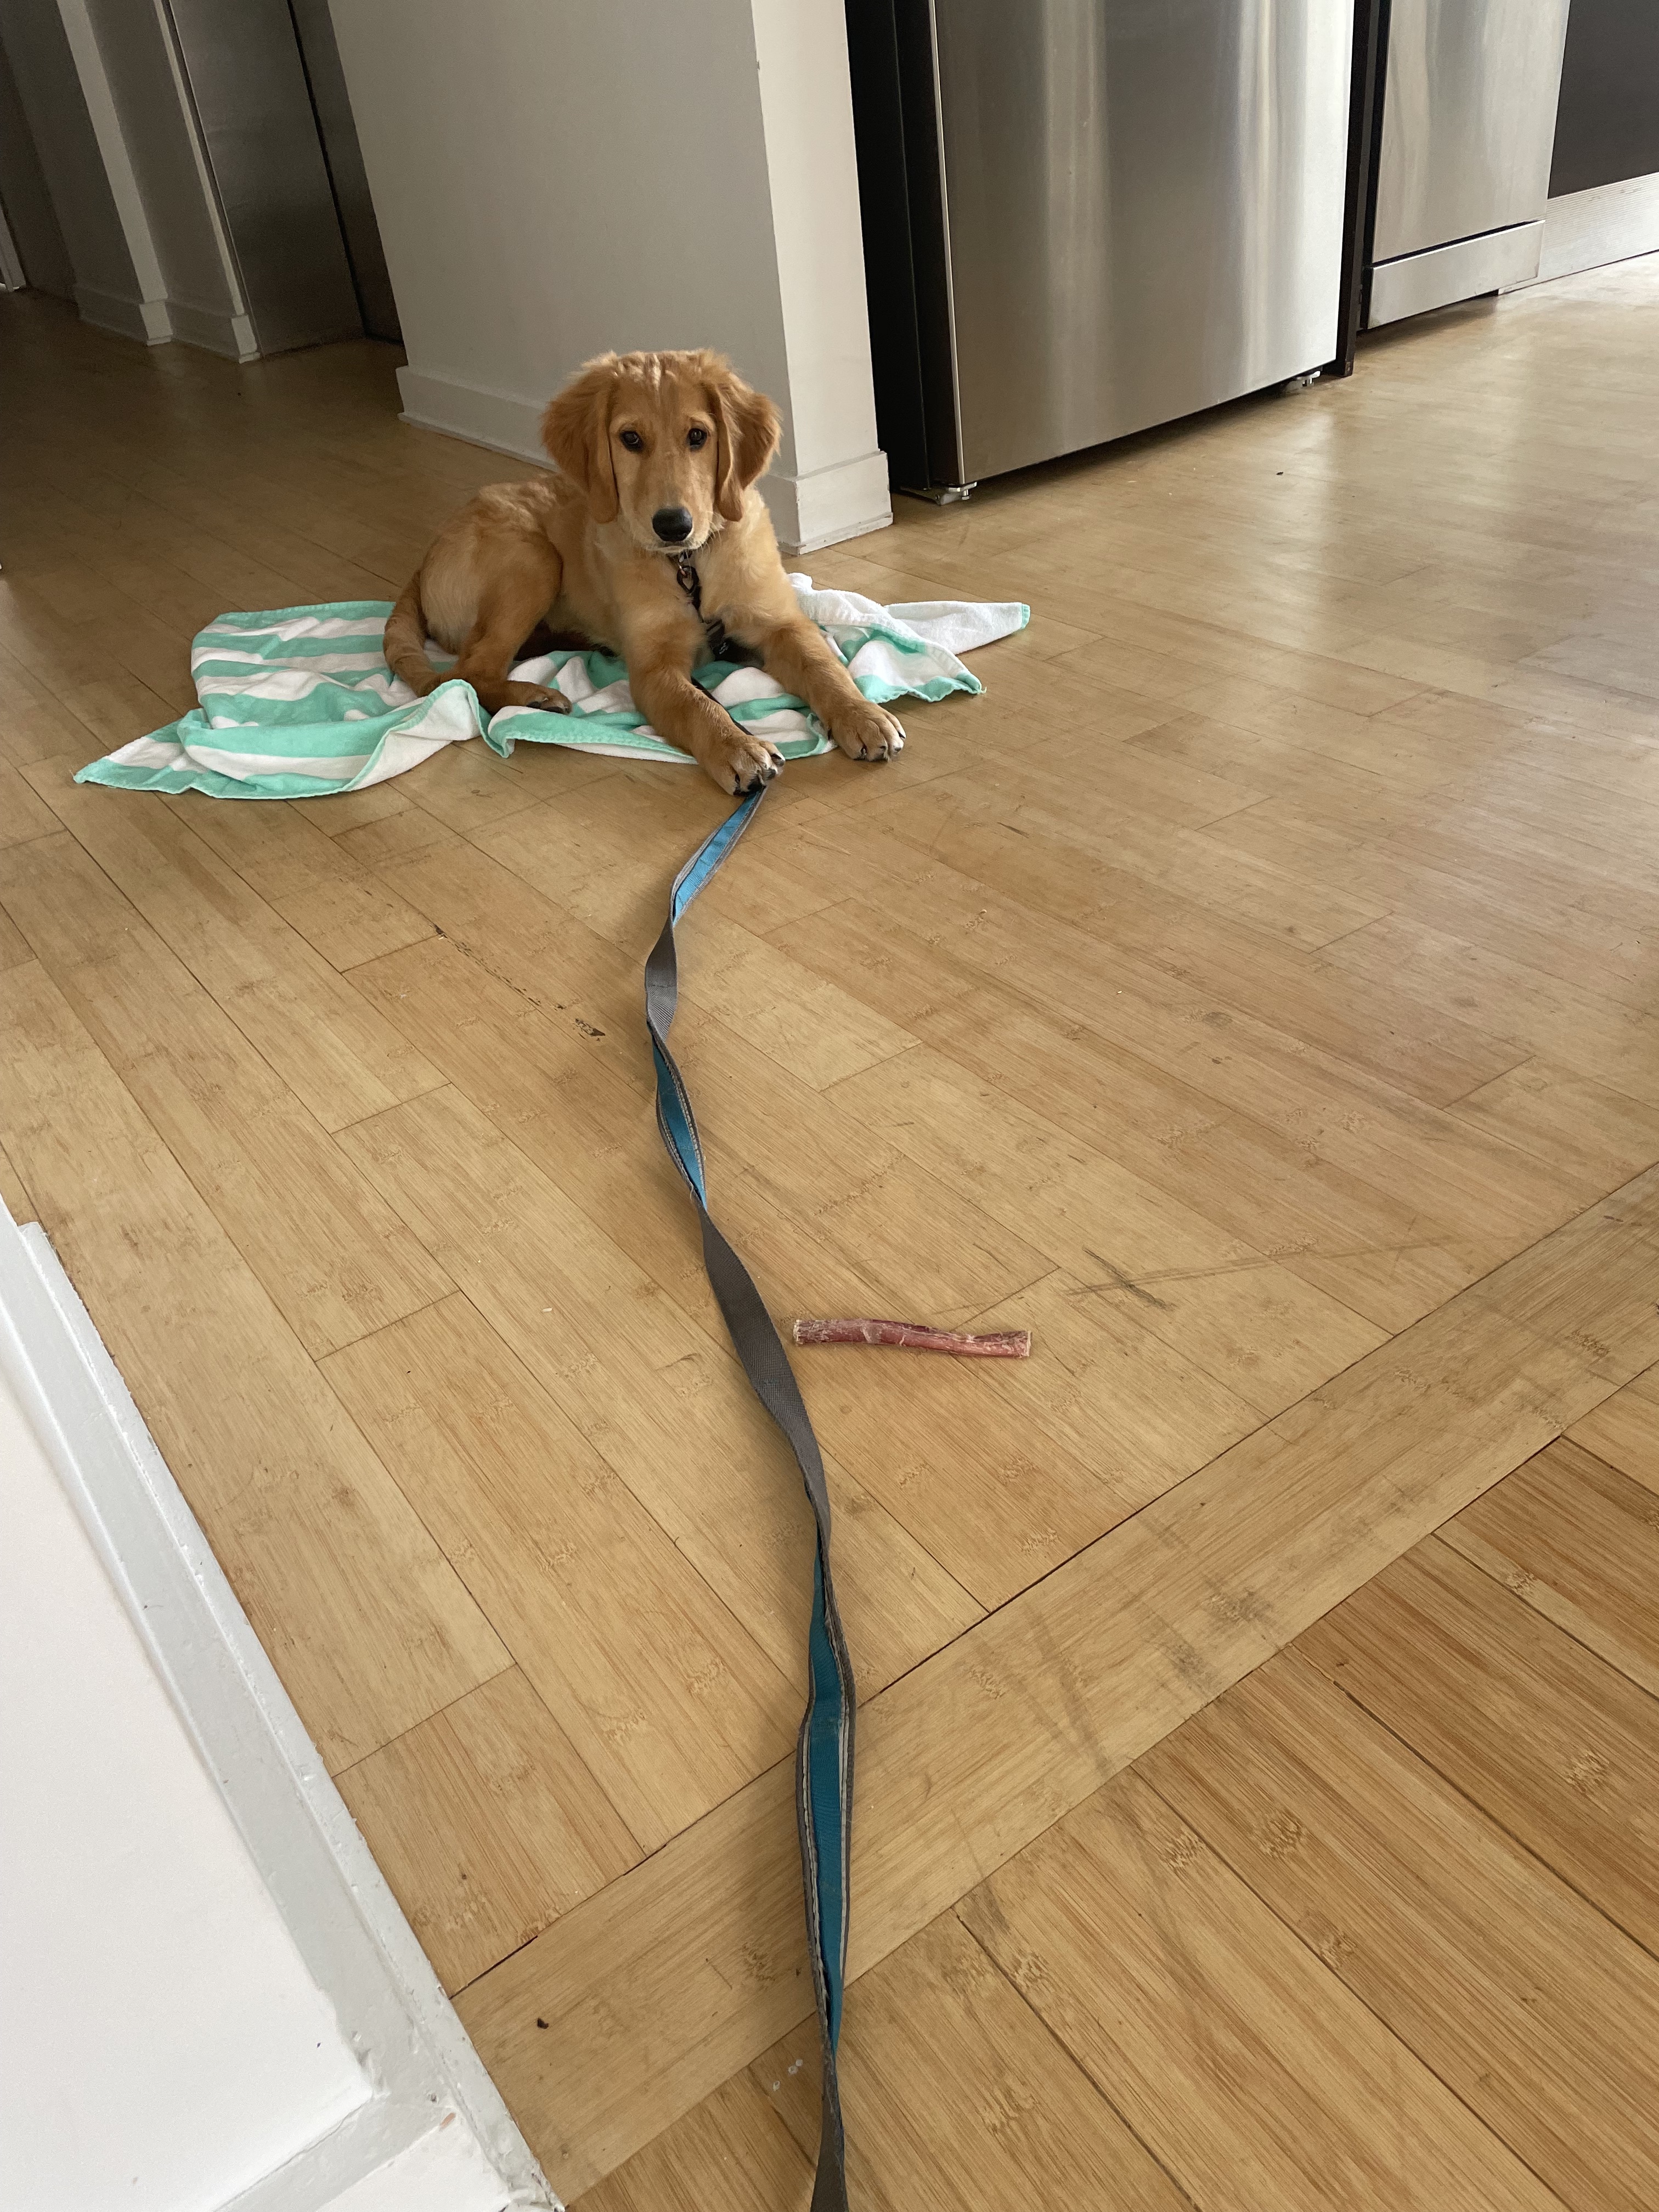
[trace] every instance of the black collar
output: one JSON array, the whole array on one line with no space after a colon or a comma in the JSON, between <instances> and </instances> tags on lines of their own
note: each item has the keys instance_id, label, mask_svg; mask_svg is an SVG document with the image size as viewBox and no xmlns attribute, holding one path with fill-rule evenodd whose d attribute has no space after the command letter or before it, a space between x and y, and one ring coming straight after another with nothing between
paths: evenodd
<instances>
[{"instance_id":1,"label":"black collar","mask_svg":"<svg viewBox=\"0 0 1659 2212\"><path fill-rule=\"evenodd\" d=\"M693 611L701 617L702 590L700 574L690 551L682 550L675 558L676 581L690 599ZM705 619L704 623L708 658L716 660L725 658L727 651L727 642L722 623Z\"/></svg>"}]
</instances>

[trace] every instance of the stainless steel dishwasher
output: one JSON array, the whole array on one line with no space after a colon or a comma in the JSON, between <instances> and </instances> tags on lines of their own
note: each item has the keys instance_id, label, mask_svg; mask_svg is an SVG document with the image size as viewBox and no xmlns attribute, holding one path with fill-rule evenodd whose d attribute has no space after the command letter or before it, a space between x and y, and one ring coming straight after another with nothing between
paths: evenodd
<instances>
[{"instance_id":1,"label":"stainless steel dishwasher","mask_svg":"<svg viewBox=\"0 0 1659 2212\"><path fill-rule=\"evenodd\" d=\"M848 22L878 416L896 483L948 497L983 477L1099 443L1293 378L1331 361L1337 346L1354 31L1351 0L848 0Z\"/></svg>"},{"instance_id":2,"label":"stainless steel dishwasher","mask_svg":"<svg viewBox=\"0 0 1659 2212\"><path fill-rule=\"evenodd\" d=\"M1390 0L1366 323L1373 326L1531 280L1539 271L1569 0Z\"/></svg>"}]
</instances>

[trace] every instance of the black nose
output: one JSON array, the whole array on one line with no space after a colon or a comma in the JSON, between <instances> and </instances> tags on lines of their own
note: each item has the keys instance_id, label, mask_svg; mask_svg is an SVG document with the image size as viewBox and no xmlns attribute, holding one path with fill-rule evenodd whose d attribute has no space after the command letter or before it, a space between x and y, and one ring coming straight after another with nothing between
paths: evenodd
<instances>
[{"instance_id":1,"label":"black nose","mask_svg":"<svg viewBox=\"0 0 1659 2212\"><path fill-rule=\"evenodd\" d=\"M661 507L653 514L653 527L659 538L666 543L678 544L684 542L691 533L693 522L690 511L683 507Z\"/></svg>"}]
</instances>

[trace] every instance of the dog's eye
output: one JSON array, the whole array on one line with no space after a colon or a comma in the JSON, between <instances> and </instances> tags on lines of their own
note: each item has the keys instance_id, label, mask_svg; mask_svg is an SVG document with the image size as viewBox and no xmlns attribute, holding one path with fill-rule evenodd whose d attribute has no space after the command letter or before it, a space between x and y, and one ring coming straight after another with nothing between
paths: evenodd
<instances>
[{"instance_id":1,"label":"dog's eye","mask_svg":"<svg viewBox=\"0 0 1659 2212\"><path fill-rule=\"evenodd\" d=\"M624 429L619 434L621 442L625 449L635 453L643 451L643 441L639 433L632 429Z\"/></svg>"},{"instance_id":2,"label":"dog's eye","mask_svg":"<svg viewBox=\"0 0 1659 2212\"><path fill-rule=\"evenodd\" d=\"M694 451L702 449L707 443L708 434L706 428L700 427L694 427L688 432L687 441L689 447Z\"/></svg>"}]
</instances>

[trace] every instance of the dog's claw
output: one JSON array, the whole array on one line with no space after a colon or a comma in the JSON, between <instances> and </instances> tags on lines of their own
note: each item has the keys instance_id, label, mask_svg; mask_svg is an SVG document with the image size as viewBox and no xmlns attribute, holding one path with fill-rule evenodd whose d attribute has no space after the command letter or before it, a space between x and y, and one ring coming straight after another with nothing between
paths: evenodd
<instances>
[{"instance_id":1,"label":"dog's claw","mask_svg":"<svg viewBox=\"0 0 1659 2212\"><path fill-rule=\"evenodd\" d=\"M878 763L888 760L903 747L904 736L899 723L886 710L865 704L857 711L850 709L836 715L830 724L830 733L846 757L861 762Z\"/></svg>"},{"instance_id":2,"label":"dog's claw","mask_svg":"<svg viewBox=\"0 0 1659 2212\"><path fill-rule=\"evenodd\" d=\"M784 763L781 758L769 756L762 762L746 772L741 769L734 769L732 786L734 795L746 796L770 783L781 771Z\"/></svg>"}]
</instances>

